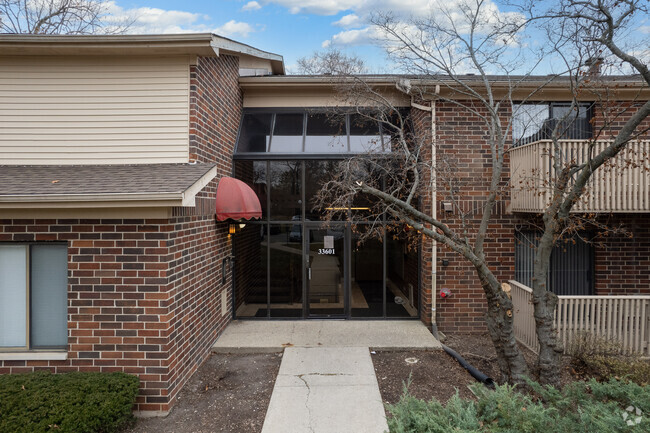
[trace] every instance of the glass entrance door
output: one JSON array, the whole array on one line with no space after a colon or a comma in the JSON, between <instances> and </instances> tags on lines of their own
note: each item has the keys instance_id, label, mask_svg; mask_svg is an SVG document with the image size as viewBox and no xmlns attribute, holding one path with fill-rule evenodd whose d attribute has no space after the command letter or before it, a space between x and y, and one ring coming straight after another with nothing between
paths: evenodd
<instances>
[{"instance_id":1,"label":"glass entrance door","mask_svg":"<svg viewBox=\"0 0 650 433\"><path fill-rule=\"evenodd\" d=\"M305 227L306 237L305 259L306 273L306 305L308 317L345 317L348 310L348 273L346 260L347 232L344 223L326 228L320 227Z\"/></svg>"}]
</instances>

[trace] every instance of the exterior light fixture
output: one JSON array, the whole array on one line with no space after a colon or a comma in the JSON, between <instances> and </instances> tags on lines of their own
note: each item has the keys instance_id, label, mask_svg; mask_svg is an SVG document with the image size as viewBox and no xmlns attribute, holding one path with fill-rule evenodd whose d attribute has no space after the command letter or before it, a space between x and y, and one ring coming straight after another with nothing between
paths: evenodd
<instances>
[{"instance_id":1,"label":"exterior light fixture","mask_svg":"<svg viewBox=\"0 0 650 433\"><path fill-rule=\"evenodd\" d=\"M239 225L239 229L244 229L246 225L245 223L240 223Z\"/></svg>"},{"instance_id":2,"label":"exterior light fixture","mask_svg":"<svg viewBox=\"0 0 650 433\"><path fill-rule=\"evenodd\" d=\"M236 233L236 224L229 224L229 235L232 235Z\"/></svg>"}]
</instances>

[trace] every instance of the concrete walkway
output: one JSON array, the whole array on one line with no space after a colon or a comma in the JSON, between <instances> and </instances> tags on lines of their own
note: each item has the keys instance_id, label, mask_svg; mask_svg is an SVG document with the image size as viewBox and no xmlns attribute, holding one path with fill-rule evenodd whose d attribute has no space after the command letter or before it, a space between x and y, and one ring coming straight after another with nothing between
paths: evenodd
<instances>
[{"instance_id":1,"label":"concrete walkway","mask_svg":"<svg viewBox=\"0 0 650 433\"><path fill-rule=\"evenodd\" d=\"M332 320L268 321L232 321L212 348L215 353L245 353L280 352L286 347L364 347L383 350L403 350L410 349L433 350L441 349L440 343L435 339L424 324L416 320L377 321L372 320L354 321Z\"/></svg>"},{"instance_id":2,"label":"concrete walkway","mask_svg":"<svg viewBox=\"0 0 650 433\"><path fill-rule=\"evenodd\" d=\"M362 347L290 347L285 350L263 426L262 433L285 433L289 432L302 433L381 433L389 431L376 376L368 348Z\"/></svg>"},{"instance_id":3,"label":"concrete walkway","mask_svg":"<svg viewBox=\"0 0 650 433\"><path fill-rule=\"evenodd\" d=\"M283 358L265 419L262 433L382 433L388 430L384 409L369 349L388 350L441 350L441 345L421 322L413 320L385 321L361 321L303 320L299 321L233 321L224 332L213 347L213 352L232 353L284 352Z\"/></svg>"}]
</instances>

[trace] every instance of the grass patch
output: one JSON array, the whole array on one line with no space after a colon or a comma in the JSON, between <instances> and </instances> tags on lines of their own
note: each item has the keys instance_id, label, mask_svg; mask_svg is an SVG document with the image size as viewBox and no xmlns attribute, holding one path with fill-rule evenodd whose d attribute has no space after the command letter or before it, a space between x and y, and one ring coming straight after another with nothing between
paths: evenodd
<instances>
[{"instance_id":1,"label":"grass patch","mask_svg":"<svg viewBox=\"0 0 650 433\"><path fill-rule=\"evenodd\" d=\"M588 333L580 333L574 337L566 349L572 360L572 366L582 377L593 377L601 381L606 381L612 378L629 380L641 385L650 385L650 362L644 360L637 354L625 351L619 342L592 335Z\"/></svg>"},{"instance_id":2,"label":"grass patch","mask_svg":"<svg viewBox=\"0 0 650 433\"><path fill-rule=\"evenodd\" d=\"M59 432L90 433L99 432L104 433L117 432L127 424L133 421L132 408L138 393L139 379L135 376L119 373L79 373L53 374L49 372L35 372L26 374L0 375L0 432L22 433Z\"/></svg>"}]
</instances>

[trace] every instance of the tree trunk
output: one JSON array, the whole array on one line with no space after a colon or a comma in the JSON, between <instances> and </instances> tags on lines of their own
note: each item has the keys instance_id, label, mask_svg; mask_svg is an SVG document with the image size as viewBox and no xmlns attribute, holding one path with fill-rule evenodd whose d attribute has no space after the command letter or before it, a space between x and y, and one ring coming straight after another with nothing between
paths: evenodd
<instances>
[{"instance_id":1,"label":"tree trunk","mask_svg":"<svg viewBox=\"0 0 650 433\"><path fill-rule=\"evenodd\" d=\"M533 296L534 314L536 325L536 331L540 348L537 362L540 383L549 384L557 387L560 383L560 365L562 350L561 345L557 338L554 319L557 302L557 296L549 291L547 283L550 258L554 244L554 230L547 227L540 240L535 257L533 277Z\"/></svg>"},{"instance_id":2,"label":"tree trunk","mask_svg":"<svg viewBox=\"0 0 650 433\"><path fill-rule=\"evenodd\" d=\"M500 383L525 384L524 378L529 376L529 372L528 367L515 338L513 318L513 307L512 300L501 290L500 286L494 287L488 283L484 283L484 290L486 294L488 309L488 313L486 319L489 332L497 354L497 360L501 374Z\"/></svg>"}]
</instances>

